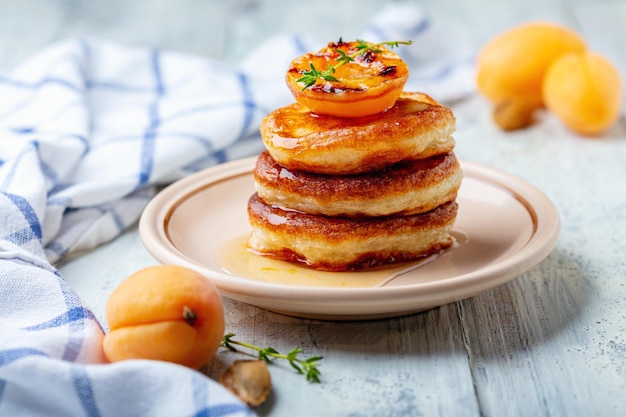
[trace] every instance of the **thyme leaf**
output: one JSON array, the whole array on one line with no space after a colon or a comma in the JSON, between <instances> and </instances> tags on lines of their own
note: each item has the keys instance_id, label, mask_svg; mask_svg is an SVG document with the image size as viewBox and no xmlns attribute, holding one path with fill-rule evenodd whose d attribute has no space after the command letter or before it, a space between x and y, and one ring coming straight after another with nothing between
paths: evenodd
<instances>
[{"instance_id":1,"label":"thyme leaf","mask_svg":"<svg viewBox=\"0 0 626 417\"><path fill-rule=\"evenodd\" d=\"M299 373L305 375L306 381L320 383L320 377L321 373L319 369L319 361L324 358L321 356L312 356L304 359L300 358L300 354L304 351L297 347L293 349L286 354L282 354L272 347L267 347L263 348L244 342L238 341L233 339L235 335L234 333L228 333L222 338L221 346L232 351L238 351L235 346L241 346L256 351L259 359L270 362L274 359L282 359L288 361L292 368Z\"/></svg>"},{"instance_id":2,"label":"thyme leaf","mask_svg":"<svg viewBox=\"0 0 626 417\"><path fill-rule=\"evenodd\" d=\"M384 51L378 47L386 46L391 49L399 47L401 45L411 45L413 41L388 41L369 45L365 40L357 39L355 47L356 51L350 54L340 49L336 48L334 50L339 56L336 60L338 64L334 65L329 64L327 69L321 71L316 68L313 63L309 63L310 69L302 72L302 76L295 81L303 84L303 91L312 86L320 79L327 81L339 82L339 80L332 75L338 67L354 61L358 57L366 54L379 53Z\"/></svg>"},{"instance_id":3,"label":"thyme leaf","mask_svg":"<svg viewBox=\"0 0 626 417\"><path fill-rule=\"evenodd\" d=\"M303 76L295 81L299 82L303 82L304 86L303 90L315 84L318 79L323 79L327 81L339 81L332 75L335 71L335 68L329 64L328 69L321 71L317 70L313 64L314 63L310 63L310 70L303 71Z\"/></svg>"}]
</instances>

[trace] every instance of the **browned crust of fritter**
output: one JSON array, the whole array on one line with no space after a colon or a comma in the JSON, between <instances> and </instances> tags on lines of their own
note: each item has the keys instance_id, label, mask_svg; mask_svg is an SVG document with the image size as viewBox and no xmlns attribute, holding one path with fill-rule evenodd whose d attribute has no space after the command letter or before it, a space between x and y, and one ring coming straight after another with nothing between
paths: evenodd
<instances>
[{"instance_id":1,"label":"browned crust of fritter","mask_svg":"<svg viewBox=\"0 0 626 417\"><path fill-rule=\"evenodd\" d=\"M414 215L373 217L355 219L314 215L297 211L287 210L267 204L254 193L250 198L248 204L248 214L251 221L268 229L285 233L291 236L304 236L322 238L330 242L343 240L347 238L355 239L359 238L364 239L387 234L391 234L413 228L435 227L447 224L456 215L457 207L457 202L450 202L440 206L428 212Z\"/></svg>"},{"instance_id":2,"label":"browned crust of fritter","mask_svg":"<svg viewBox=\"0 0 626 417\"><path fill-rule=\"evenodd\" d=\"M248 217L252 228L282 236L288 241L308 241L333 246L349 240L356 247L366 247L369 240L387 239L423 231L451 227L456 217L458 206L453 200L425 213L403 216L387 216L356 219L313 215L301 212L285 210L266 204L255 192L248 201ZM438 252L452 245L453 239L446 234L446 238L426 243L425 247L417 251L409 246L400 250L364 251L355 258L352 253L345 254L345 262L335 261L331 263L321 260L315 263L310 263L306 254L285 246L271 251L260 250L252 245L251 249L263 255L283 260L302 263L314 269L334 271L360 270L386 264L410 261Z\"/></svg>"},{"instance_id":3,"label":"browned crust of fritter","mask_svg":"<svg viewBox=\"0 0 626 417\"><path fill-rule=\"evenodd\" d=\"M462 172L458 161L453 152L424 159L403 161L381 171L350 175L336 175L318 174L288 169L279 165L266 150L258 157L254 171L254 178L257 191L262 199L269 204L281 206L311 214L357 217L399 214L405 215L426 212L444 203L455 199L462 180Z\"/></svg>"},{"instance_id":4,"label":"browned crust of fritter","mask_svg":"<svg viewBox=\"0 0 626 417\"><path fill-rule=\"evenodd\" d=\"M306 107L296 103L277 109L264 118L260 126L261 136L266 147L274 159L281 165L290 169L323 174L353 174L379 170L406 159L420 159L452 151L455 144L452 134L455 129L455 117L450 109L441 105L426 94L404 92L393 107L379 114L357 118L342 118L312 114Z\"/></svg>"},{"instance_id":5,"label":"browned crust of fritter","mask_svg":"<svg viewBox=\"0 0 626 417\"><path fill-rule=\"evenodd\" d=\"M308 262L301 254L287 248L269 253L258 253L262 256L268 256L272 258L297 264L313 269L321 271L334 272L345 272L362 271L382 266L399 264L409 262L417 261L431 255L437 254L451 247L455 241L450 236L447 240L434 242L428 249L419 252L399 251L375 251L363 253L348 262L340 263L321 262L313 263Z\"/></svg>"}]
</instances>

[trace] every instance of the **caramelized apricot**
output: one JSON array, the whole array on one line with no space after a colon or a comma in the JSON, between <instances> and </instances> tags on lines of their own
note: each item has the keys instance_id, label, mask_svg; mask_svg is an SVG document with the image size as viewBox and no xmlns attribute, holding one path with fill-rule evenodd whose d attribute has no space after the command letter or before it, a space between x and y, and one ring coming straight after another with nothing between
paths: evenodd
<instances>
[{"instance_id":1,"label":"caramelized apricot","mask_svg":"<svg viewBox=\"0 0 626 417\"><path fill-rule=\"evenodd\" d=\"M198 369L212 358L219 347L224 333L224 318L222 302L215 286L202 275L188 268L170 265L159 265L140 270L123 281L113 292L107 301L105 314L110 330L104 337L103 346L105 355L110 362L131 359L151 359L171 362Z\"/></svg>"},{"instance_id":2,"label":"caramelized apricot","mask_svg":"<svg viewBox=\"0 0 626 417\"><path fill-rule=\"evenodd\" d=\"M598 54L590 52L569 53L562 56L549 67L543 83L543 93L546 107L560 118L567 127L576 132L585 135L596 135L604 131L614 124L620 114L623 99L622 84L619 73L613 64Z\"/></svg>"},{"instance_id":3,"label":"caramelized apricot","mask_svg":"<svg viewBox=\"0 0 626 417\"><path fill-rule=\"evenodd\" d=\"M399 56L383 46L361 42L363 41L330 43L318 52L305 54L293 60L286 74L286 82L295 99L314 113L340 117L360 117L379 113L393 106L403 90L409 75L408 66ZM316 77L310 84L302 80L315 73L321 73L325 71L326 75ZM342 63L343 58L357 54L354 58L346 63Z\"/></svg>"},{"instance_id":4,"label":"caramelized apricot","mask_svg":"<svg viewBox=\"0 0 626 417\"><path fill-rule=\"evenodd\" d=\"M550 64L562 54L573 51L578 52L585 50L585 42L578 34L566 28L552 23L542 22L531 22L513 28L499 35L486 44L480 52L477 62L477 74L476 78L478 90L494 104L499 105L512 100L523 103L529 107L543 107L542 82L545 72Z\"/></svg>"}]
</instances>

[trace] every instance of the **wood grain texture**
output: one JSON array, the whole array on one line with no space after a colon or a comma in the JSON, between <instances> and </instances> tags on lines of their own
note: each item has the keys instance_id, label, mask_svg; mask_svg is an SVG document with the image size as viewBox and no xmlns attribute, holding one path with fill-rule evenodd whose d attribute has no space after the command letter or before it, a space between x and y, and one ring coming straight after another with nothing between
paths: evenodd
<instances>
[{"instance_id":1,"label":"wood grain texture","mask_svg":"<svg viewBox=\"0 0 626 417\"><path fill-rule=\"evenodd\" d=\"M551 114L539 113L539 123L523 131L503 134L491 122L489 105L478 95L452 105L457 118L457 155L462 159L483 163L512 173L542 189L554 201L562 218L561 238L551 256L514 281L466 300L407 317L379 321L335 323L292 318L226 299L226 326L242 340L287 351L300 345L307 355L322 355L322 384L309 384L289 367L278 362L270 367L275 387L269 401L257 410L261 416L583 416L626 416L626 191L626 123L624 116L604 138L585 139L568 132ZM356 37L387 1L343 1L291 2L276 0L201 1L197 0L84 1L76 0L0 0L0 68L10 66L53 41L74 36L94 36L121 42L177 50L235 62L241 59L261 41L282 32L311 33L324 40ZM626 77L626 1L555 1L535 0L499 2L485 1L415 1L435 24L449 29L447 35L476 51L488 39L514 24L533 19L548 19L566 24L581 32L591 47L614 61ZM120 281L141 267L155 263L142 246L135 228L96 250L64 261L59 269L102 321L106 297ZM238 354L224 351L204 371L214 379Z\"/></svg>"}]
</instances>

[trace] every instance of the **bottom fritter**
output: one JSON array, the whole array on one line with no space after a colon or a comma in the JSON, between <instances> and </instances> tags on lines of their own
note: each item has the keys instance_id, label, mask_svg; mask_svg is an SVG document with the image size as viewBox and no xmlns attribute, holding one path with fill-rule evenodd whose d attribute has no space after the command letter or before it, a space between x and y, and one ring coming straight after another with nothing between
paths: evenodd
<instances>
[{"instance_id":1,"label":"bottom fritter","mask_svg":"<svg viewBox=\"0 0 626 417\"><path fill-rule=\"evenodd\" d=\"M457 212L457 202L446 203L426 213L402 216L371 217L354 219L313 215L268 205L255 193L248 201L248 216L252 231L248 244L250 249L260 254L292 262L297 262L315 269L329 271L342 271L361 270L385 264L413 261L450 247L453 242L450 234Z\"/></svg>"}]
</instances>

